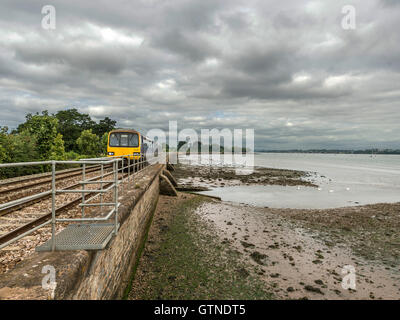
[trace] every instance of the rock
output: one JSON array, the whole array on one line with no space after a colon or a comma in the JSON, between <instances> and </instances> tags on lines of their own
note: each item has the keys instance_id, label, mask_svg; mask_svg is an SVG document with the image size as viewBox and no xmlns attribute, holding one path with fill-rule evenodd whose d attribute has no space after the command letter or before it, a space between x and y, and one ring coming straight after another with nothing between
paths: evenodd
<instances>
[{"instance_id":1,"label":"rock","mask_svg":"<svg viewBox=\"0 0 400 320\"><path fill-rule=\"evenodd\" d=\"M259 253L258 251L255 251L251 253L250 256L255 262L261 265L264 265L264 261L263 261L266 257L266 255L264 254Z\"/></svg>"},{"instance_id":2,"label":"rock","mask_svg":"<svg viewBox=\"0 0 400 320\"><path fill-rule=\"evenodd\" d=\"M255 246L254 244L243 241L240 241L243 247L247 248L251 247L254 248Z\"/></svg>"},{"instance_id":3,"label":"rock","mask_svg":"<svg viewBox=\"0 0 400 320\"><path fill-rule=\"evenodd\" d=\"M160 175L160 194L164 195L173 196L177 196L177 192L174 187L170 181L165 175L161 174Z\"/></svg>"},{"instance_id":4,"label":"rock","mask_svg":"<svg viewBox=\"0 0 400 320\"><path fill-rule=\"evenodd\" d=\"M172 175L168 170L163 170L163 175L165 175L167 177L174 187L177 187L178 185L177 181L175 179Z\"/></svg>"},{"instance_id":5,"label":"rock","mask_svg":"<svg viewBox=\"0 0 400 320\"><path fill-rule=\"evenodd\" d=\"M312 286L308 285L307 285L303 288L305 288L305 290L312 292L318 293L324 295L324 293L318 288L316 288Z\"/></svg>"},{"instance_id":6,"label":"rock","mask_svg":"<svg viewBox=\"0 0 400 320\"><path fill-rule=\"evenodd\" d=\"M323 281L319 279L317 280L314 281L314 282L319 285L324 285Z\"/></svg>"}]
</instances>

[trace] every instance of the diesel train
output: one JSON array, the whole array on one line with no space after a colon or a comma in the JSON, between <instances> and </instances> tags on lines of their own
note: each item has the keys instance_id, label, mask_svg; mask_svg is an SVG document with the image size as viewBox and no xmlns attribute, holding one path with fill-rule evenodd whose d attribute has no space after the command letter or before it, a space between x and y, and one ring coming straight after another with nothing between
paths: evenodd
<instances>
[{"instance_id":1,"label":"diesel train","mask_svg":"<svg viewBox=\"0 0 400 320\"><path fill-rule=\"evenodd\" d=\"M123 156L130 155L130 159L140 160L143 157L145 161L152 157L157 156L158 150L156 142L148 138L139 132L135 130L127 129L119 129L109 132L108 136L107 153L107 157L119 156Z\"/></svg>"}]
</instances>

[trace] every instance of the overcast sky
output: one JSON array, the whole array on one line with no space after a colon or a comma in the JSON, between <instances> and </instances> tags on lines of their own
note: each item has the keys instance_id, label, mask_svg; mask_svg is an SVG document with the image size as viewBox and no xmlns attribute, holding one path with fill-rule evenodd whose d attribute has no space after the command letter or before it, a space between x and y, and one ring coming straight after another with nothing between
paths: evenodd
<instances>
[{"instance_id":1,"label":"overcast sky","mask_svg":"<svg viewBox=\"0 0 400 320\"><path fill-rule=\"evenodd\" d=\"M300 148L400 148L400 0L326 0L320 1L298 0L257 1L247 0L212 0L74 1L0 0L0 126L15 127L24 120L25 113L45 110L53 111L75 107L97 119L107 116L117 120L120 127L129 127L145 131L155 128L168 129L168 120L177 120L180 128L254 128L256 136L255 148L279 149ZM56 30L42 29L42 6L52 3L56 10ZM343 5L353 5L356 10L356 30L342 29Z\"/></svg>"}]
</instances>

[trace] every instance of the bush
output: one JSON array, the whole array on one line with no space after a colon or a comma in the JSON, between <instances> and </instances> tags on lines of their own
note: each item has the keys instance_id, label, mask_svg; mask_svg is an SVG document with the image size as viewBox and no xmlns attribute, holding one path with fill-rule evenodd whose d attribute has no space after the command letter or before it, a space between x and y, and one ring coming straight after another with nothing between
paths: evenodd
<instances>
[{"instance_id":1,"label":"bush","mask_svg":"<svg viewBox=\"0 0 400 320\"><path fill-rule=\"evenodd\" d=\"M57 134L57 136L55 139L53 144L50 149L50 155L49 159L52 160L65 160L66 158L65 150L64 146L64 142L61 134Z\"/></svg>"},{"instance_id":2,"label":"bush","mask_svg":"<svg viewBox=\"0 0 400 320\"><path fill-rule=\"evenodd\" d=\"M65 153L65 158L66 160L70 160L73 161L78 160L80 155L77 153L73 151L68 151L70 152Z\"/></svg>"},{"instance_id":3,"label":"bush","mask_svg":"<svg viewBox=\"0 0 400 320\"><path fill-rule=\"evenodd\" d=\"M89 157L96 157L99 155L100 145L100 141L98 137L98 136L93 133L92 134L92 130L83 130L79 138L77 139L76 143L81 154L87 155Z\"/></svg>"},{"instance_id":4,"label":"bush","mask_svg":"<svg viewBox=\"0 0 400 320\"><path fill-rule=\"evenodd\" d=\"M48 160L52 151L54 152L55 144L60 142L57 141L58 135L57 130L58 120L53 116L48 115L48 114L45 110L41 115L37 114L33 115L29 114L26 117L26 122L18 128L19 132L27 132L32 135L36 137L36 150L41 160ZM61 138L62 141L62 135Z\"/></svg>"},{"instance_id":5,"label":"bush","mask_svg":"<svg viewBox=\"0 0 400 320\"><path fill-rule=\"evenodd\" d=\"M100 154L102 155L106 155L107 153L108 137L108 132L104 133L101 139L100 144Z\"/></svg>"},{"instance_id":6,"label":"bush","mask_svg":"<svg viewBox=\"0 0 400 320\"><path fill-rule=\"evenodd\" d=\"M36 150L36 137L32 135L27 131L25 130L18 134L14 134L6 135L4 129L0 134L0 158L1 162L29 162L38 161L39 157ZM0 173L1 178L8 178L20 175L24 175L44 172L46 170L45 166L27 166L25 167L15 167L2 169Z\"/></svg>"}]
</instances>

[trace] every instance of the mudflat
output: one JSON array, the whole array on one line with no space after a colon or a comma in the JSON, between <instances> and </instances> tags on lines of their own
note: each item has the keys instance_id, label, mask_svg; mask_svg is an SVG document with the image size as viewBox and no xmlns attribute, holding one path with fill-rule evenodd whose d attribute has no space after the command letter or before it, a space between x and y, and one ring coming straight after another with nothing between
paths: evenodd
<instances>
[{"instance_id":1,"label":"mudflat","mask_svg":"<svg viewBox=\"0 0 400 320\"><path fill-rule=\"evenodd\" d=\"M137 270L130 297L138 299L209 299L396 299L400 299L400 203L358 206L330 209L284 209L264 208L229 202L224 202L197 195L179 193L179 198L161 197L143 254ZM301 184L306 174L289 170L275 171L262 170L241 180L230 174L224 174L222 168L196 170L180 165L174 173L181 185L192 186L199 182L202 187L228 183L247 184L267 183L270 179L284 183L289 179L291 185ZM350 269L354 271L354 287L345 283Z\"/></svg>"}]
</instances>

